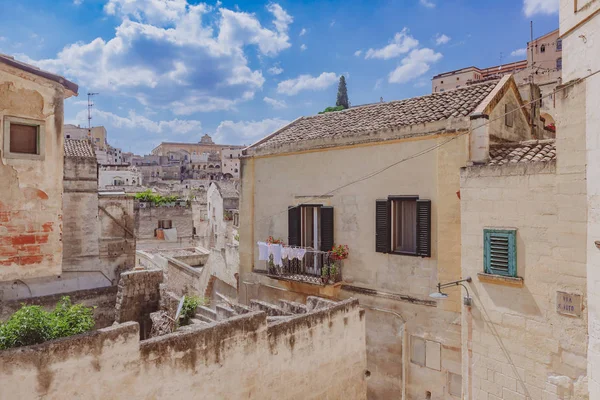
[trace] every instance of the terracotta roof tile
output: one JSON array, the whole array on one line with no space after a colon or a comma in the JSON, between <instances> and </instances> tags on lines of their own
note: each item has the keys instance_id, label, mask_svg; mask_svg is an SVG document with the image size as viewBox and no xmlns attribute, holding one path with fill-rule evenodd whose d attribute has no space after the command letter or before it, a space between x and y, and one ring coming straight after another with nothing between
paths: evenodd
<instances>
[{"instance_id":1,"label":"terracotta roof tile","mask_svg":"<svg viewBox=\"0 0 600 400\"><path fill-rule=\"evenodd\" d=\"M547 139L545 140L534 140L515 143L510 143L494 144L490 146L490 160L487 165L500 165L521 163L544 162L552 161L556 159L556 150L555 139Z\"/></svg>"},{"instance_id":2,"label":"terracotta roof tile","mask_svg":"<svg viewBox=\"0 0 600 400\"><path fill-rule=\"evenodd\" d=\"M493 81L439 93L402 100L360 106L337 112L333 112L300 118L284 127L274 134L252 146L257 148L308 140L339 136L358 136L381 130L442 120L452 117L466 117L477 107L496 86L498 82Z\"/></svg>"},{"instance_id":3,"label":"terracotta roof tile","mask_svg":"<svg viewBox=\"0 0 600 400\"><path fill-rule=\"evenodd\" d=\"M65 139L64 149L64 153L65 157L95 158L96 156L92 145L90 141L85 139L84 140L70 139Z\"/></svg>"}]
</instances>

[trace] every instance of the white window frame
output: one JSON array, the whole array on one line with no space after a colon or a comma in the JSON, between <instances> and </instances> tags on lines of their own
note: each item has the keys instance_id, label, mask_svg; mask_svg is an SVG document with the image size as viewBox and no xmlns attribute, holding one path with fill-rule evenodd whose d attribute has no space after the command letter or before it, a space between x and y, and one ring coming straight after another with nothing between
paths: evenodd
<instances>
[{"instance_id":1,"label":"white window frame","mask_svg":"<svg viewBox=\"0 0 600 400\"><path fill-rule=\"evenodd\" d=\"M3 140L3 157L11 159L20 159L39 160L43 161L45 158L45 121L41 120L11 116L5 116L3 125L4 129ZM38 128L37 136L38 140L37 146L38 154L18 153L14 153L10 152L10 127L12 123L24 125L35 126Z\"/></svg>"}]
</instances>

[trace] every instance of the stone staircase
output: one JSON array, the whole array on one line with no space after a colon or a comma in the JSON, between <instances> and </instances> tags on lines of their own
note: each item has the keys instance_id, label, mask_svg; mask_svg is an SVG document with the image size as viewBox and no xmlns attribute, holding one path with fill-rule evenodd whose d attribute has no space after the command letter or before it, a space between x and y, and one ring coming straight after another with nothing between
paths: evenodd
<instances>
[{"instance_id":1,"label":"stone staircase","mask_svg":"<svg viewBox=\"0 0 600 400\"><path fill-rule=\"evenodd\" d=\"M217 291L216 296L217 300L212 302L209 306L197 306L195 318L192 319L192 324L210 324L228 319L235 316L245 314L254 311L262 311L266 313L268 322L275 322L288 319L298 314L305 314L314 310L319 309L326 308L336 304L336 302L322 298L309 296L305 304L284 300L279 300L278 304L274 304L258 300L251 300L249 307L240 304Z\"/></svg>"}]
</instances>

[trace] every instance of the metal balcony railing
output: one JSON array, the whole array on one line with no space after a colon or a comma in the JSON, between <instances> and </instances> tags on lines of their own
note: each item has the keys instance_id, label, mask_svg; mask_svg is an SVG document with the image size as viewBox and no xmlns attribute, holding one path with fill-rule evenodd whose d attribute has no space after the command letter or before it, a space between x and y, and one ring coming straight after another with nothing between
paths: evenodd
<instances>
[{"instance_id":1,"label":"metal balcony railing","mask_svg":"<svg viewBox=\"0 0 600 400\"><path fill-rule=\"evenodd\" d=\"M302 259L290 259L284 258L282 261L282 266L275 266L272 261L266 261L266 268L269 275L286 279L317 284L330 284L341 281L341 262L334 260L331 256L333 253L315 250L311 248L305 248L306 252ZM330 265L335 265L335 275L329 274ZM323 274L323 267L326 267L326 275Z\"/></svg>"}]
</instances>

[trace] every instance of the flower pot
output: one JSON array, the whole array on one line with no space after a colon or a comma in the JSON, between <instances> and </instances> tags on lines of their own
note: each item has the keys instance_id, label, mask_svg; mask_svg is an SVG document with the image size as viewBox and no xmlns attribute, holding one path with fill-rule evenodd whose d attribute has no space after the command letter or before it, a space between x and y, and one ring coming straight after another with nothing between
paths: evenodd
<instances>
[{"instance_id":1,"label":"flower pot","mask_svg":"<svg viewBox=\"0 0 600 400\"><path fill-rule=\"evenodd\" d=\"M327 284L329 280L329 277L327 276L322 276L321 279L323 284Z\"/></svg>"}]
</instances>

